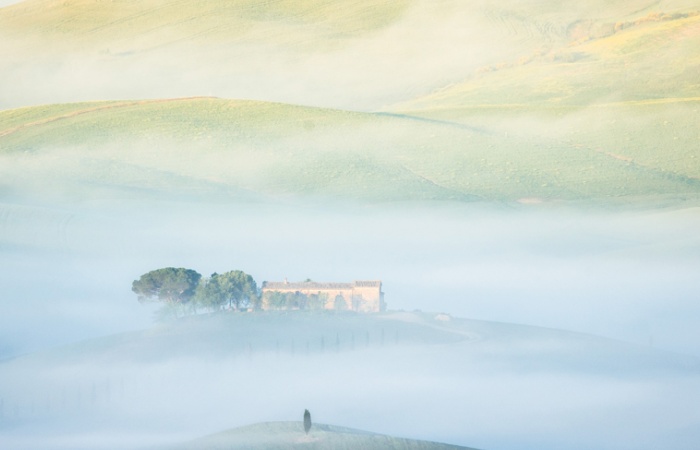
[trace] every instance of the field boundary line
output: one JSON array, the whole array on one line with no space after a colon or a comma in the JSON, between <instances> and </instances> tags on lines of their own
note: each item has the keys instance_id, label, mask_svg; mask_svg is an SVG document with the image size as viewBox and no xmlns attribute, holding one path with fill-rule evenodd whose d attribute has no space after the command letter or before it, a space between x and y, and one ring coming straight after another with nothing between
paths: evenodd
<instances>
[{"instance_id":1,"label":"field boundary line","mask_svg":"<svg viewBox=\"0 0 700 450\"><path fill-rule=\"evenodd\" d=\"M44 125L50 123L71 118L85 114L106 110L148 104L166 103L170 102L194 100L205 99L214 99L217 97L201 96L167 99L142 100L132 101L119 101L105 105L96 106L91 108L83 109L48 118L27 123L6 130L0 131L0 137L4 137L27 128Z\"/></svg>"}]
</instances>

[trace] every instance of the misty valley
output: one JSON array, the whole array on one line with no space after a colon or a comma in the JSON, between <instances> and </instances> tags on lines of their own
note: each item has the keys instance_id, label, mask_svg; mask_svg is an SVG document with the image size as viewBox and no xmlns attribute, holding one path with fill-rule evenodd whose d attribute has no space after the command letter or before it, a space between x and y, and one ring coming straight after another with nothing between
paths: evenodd
<instances>
[{"instance_id":1,"label":"misty valley","mask_svg":"<svg viewBox=\"0 0 700 450\"><path fill-rule=\"evenodd\" d=\"M319 422L337 424L399 436L487 448L517 446L537 449L539 435L545 432L553 447L571 444L572 437L583 444L616 447L637 440L662 442L657 412L679 395L685 396L680 410L666 410L666 419L686 420L694 411L700 366L699 359L587 335L546 329L453 318L447 315L396 312L366 315L351 312L293 311L285 312L231 313L192 317L142 331L106 337L38 353L3 364L3 426L6 442L16 448L75 448L218 448L198 446L192 438L245 424L298 421L301 409L310 408ZM604 432L610 421L645 424L644 432L636 429L611 436ZM300 420L296 435L291 432L280 446L287 448L305 440ZM503 427L519 430L514 442L502 437ZM247 448L235 438L221 448ZM326 448L346 448L329 440ZM694 431L686 431L689 444Z\"/></svg>"},{"instance_id":2,"label":"misty valley","mask_svg":"<svg viewBox=\"0 0 700 450\"><path fill-rule=\"evenodd\" d=\"M299 442L336 448L405 448L409 445L450 445L474 448L618 448L631 442L663 444L672 433L678 448L692 448L700 366L692 328L682 328L680 318L667 328L655 311L673 295L679 316L693 316L697 289L695 241L681 238L697 225L698 216L677 213L549 211L523 207L402 205L393 207L260 205L231 210L215 205L163 202L144 209L109 204L49 210L6 209L7 223L26 223L5 234L5 261L12 274L5 284L9 298L23 298L12 322L3 319L3 343L29 326L34 330L24 347L6 347L1 365L2 439L11 448L261 448L284 448ZM282 296L291 303L261 309L260 287L275 279L306 280L309 274L320 280L370 279L381 273L387 312L359 312L318 302L299 303L300 295ZM219 276L221 287L230 273L238 278L240 297L228 299L212 288L212 275L200 277L219 300L202 297L203 305L173 314L166 301L140 302L131 285L171 262ZM340 427L303 432L301 412L309 408L318 426ZM634 314L613 307L626 292L640 304ZM323 283L289 281L268 284L291 288L327 286ZM663 271L658 261L675 261L671 271ZM48 295L54 301L53 311L41 305ZM52 274L37 280L35 273ZM690 424L678 431L676 423ZM65 319L56 313L70 311Z\"/></svg>"},{"instance_id":3,"label":"misty valley","mask_svg":"<svg viewBox=\"0 0 700 450\"><path fill-rule=\"evenodd\" d=\"M697 0L502 0L498 2L457 0L0 0L0 450L390 449L440 450L696 450L700 441L700 9Z\"/></svg>"}]
</instances>

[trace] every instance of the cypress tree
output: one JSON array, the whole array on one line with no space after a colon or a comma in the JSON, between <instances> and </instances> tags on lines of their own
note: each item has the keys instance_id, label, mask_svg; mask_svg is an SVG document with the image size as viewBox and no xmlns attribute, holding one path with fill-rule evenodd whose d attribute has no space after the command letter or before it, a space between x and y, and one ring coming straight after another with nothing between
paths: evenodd
<instances>
[{"instance_id":1,"label":"cypress tree","mask_svg":"<svg viewBox=\"0 0 700 450\"><path fill-rule=\"evenodd\" d=\"M307 409L305 409L304 416L304 430L307 435L312 425L310 413Z\"/></svg>"}]
</instances>

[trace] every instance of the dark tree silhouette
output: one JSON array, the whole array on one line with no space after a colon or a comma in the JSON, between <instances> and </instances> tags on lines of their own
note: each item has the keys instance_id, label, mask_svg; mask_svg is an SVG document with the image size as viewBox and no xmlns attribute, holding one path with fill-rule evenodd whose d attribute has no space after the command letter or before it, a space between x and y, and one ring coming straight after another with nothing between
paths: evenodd
<instances>
[{"instance_id":1,"label":"dark tree silhouette","mask_svg":"<svg viewBox=\"0 0 700 450\"><path fill-rule=\"evenodd\" d=\"M168 267L149 272L141 276L139 280L135 280L132 284L132 291L138 295L138 300L142 302L157 298L158 300L170 305L182 304L186 303L192 298L199 283L201 275L195 271L190 269Z\"/></svg>"},{"instance_id":2,"label":"dark tree silhouette","mask_svg":"<svg viewBox=\"0 0 700 450\"><path fill-rule=\"evenodd\" d=\"M304 430L307 435L312 425L310 413L308 410L305 410L304 415Z\"/></svg>"}]
</instances>

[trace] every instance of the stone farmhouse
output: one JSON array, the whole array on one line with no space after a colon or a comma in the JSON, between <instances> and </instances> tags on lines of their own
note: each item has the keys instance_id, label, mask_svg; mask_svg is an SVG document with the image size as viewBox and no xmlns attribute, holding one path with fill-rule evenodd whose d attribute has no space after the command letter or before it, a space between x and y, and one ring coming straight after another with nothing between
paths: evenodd
<instances>
[{"instance_id":1,"label":"stone farmhouse","mask_svg":"<svg viewBox=\"0 0 700 450\"><path fill-rule=\"evenodd\" d=\"M333 282L323 283L309 281L303 282L290 282L286 281L280 282L262 282L262 310L273 309L269 303L270 294L275 292L283 294L299 294L324 299L324 309L331 310L347 310L368 313L386 311L381 281L355 281L351 283L337 283Z\"/></svg>"}]
</instances>

